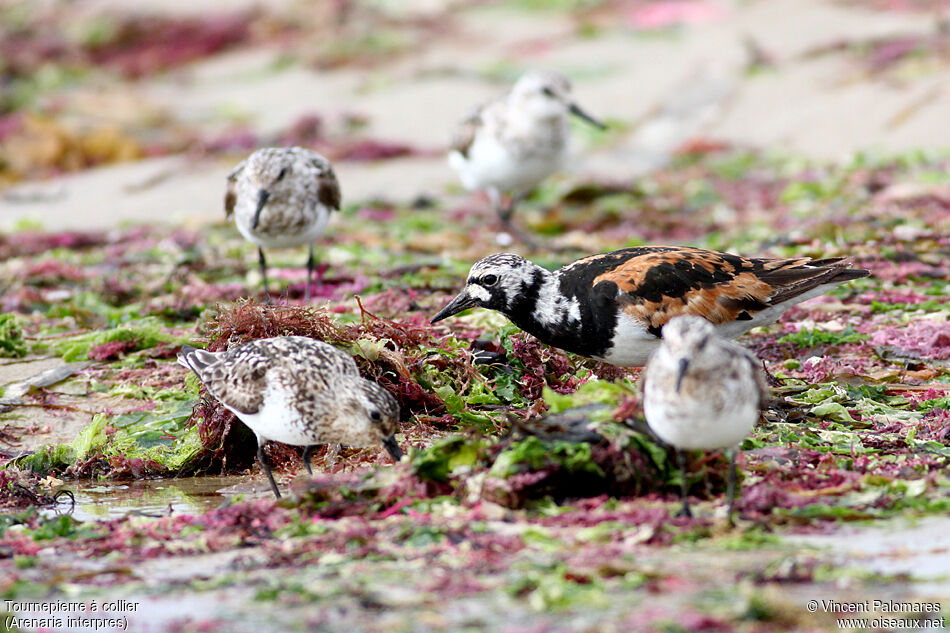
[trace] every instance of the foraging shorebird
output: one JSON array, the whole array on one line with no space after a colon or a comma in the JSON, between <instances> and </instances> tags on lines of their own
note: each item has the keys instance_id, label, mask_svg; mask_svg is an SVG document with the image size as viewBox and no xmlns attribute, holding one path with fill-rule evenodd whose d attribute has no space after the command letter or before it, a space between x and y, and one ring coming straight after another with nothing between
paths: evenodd
<instances>
[{"instance_id":1,"label":"foraging shorebird","mask_svg":"<svg viewBox=\"0 0 950 633\"><path fill-rule=\"evenodd\" d=\"M869 271L851 268L845 257L815 260L806 257L786 258L749 258L692 247L644 246L587 257L551 272L516 254L504 253L489 256L472 265L465 288L432 319L433 323L472 307L484 307L504 313L513 323L548 345L620 366L642 366L660 343L662 326L675 316L685 314L703 317L715 326L719 335L732 339L755 327L775 322L788 307L819 295L844 282L869 275Z\"/></svg>"},{"instance_id":2,"label":"foraging shorebird","mask_svg":"<svg viewBox=\"0 0 950 633\"><path fill-rule=\"evenodd\" d=\"M567 154L569 133L568 116L572 113L602 130L605 126L582 110L571 98L571 85L564 76L551 72L531 72L522 76L507 93L477 108L461 122L451 146L448 162L459 174L463 184L468 190L485 190L506 229L530 245L531 239L512 225L511 218L516 202L547 177L562 167ZM511 194L510 203L503 205L502 198L505 193Z\"/></svg>"},{"instance_id":3,"label":"foraging shorebird","mask_svg":"<svg viewBox=\"0 0 950 633\"><path fill-rule=\"evenodd\" d=\"M676 449L681 475L682 516L691 516L687 497L686 450L726 449L729 459L727 522L731 525L735 500L736 478L735 455L741 441L751 432L769 395L763 372L755 356L739 344L721 338L712 323L698 316L685 315L672 318L662 329L663 341L649 361L643 374L644 411L649 427L664 441Z\"/></svg>"},{"instance_id":4,"label":"foraging shorebird","mask_svg":"<svg viewBox=\"0 0 950 633\"><path fill-rule=\"evenodd\" d=\"M266 148L256 151L234 168L227 178L225 201L226 216L229 220L233 214L238 229L246 239L257 245L264 292L268 293L267 268L264 249L308 246L306 301L310 299L314 260L313 244L324 232L332 211L339 210L341 201L340 188L333 170L328 160L316 152L300 147Z\"/></svg>"},{"instance_id":5,"label":"foraging shorebird","mask_svg":"<svg viewBox=\"0 0 950 633\"><path fill-rule=\"evenodd\" d=\"M287 336L255 340L225 352L210 352L185 345L178 356L178 363L193 371L212 395L231 411L256 434L258 441L257 455L276 497L281 496L263 452L263 446L269 440L305 447L303 459L307 472L312 474L309 455L314 445L332 443L363 447L380 442L397 462L403 455L395 439L399 410L394 397L374 382L362 378L351 356L326 343L301 336Z\"/></svg>"}]
</instances>

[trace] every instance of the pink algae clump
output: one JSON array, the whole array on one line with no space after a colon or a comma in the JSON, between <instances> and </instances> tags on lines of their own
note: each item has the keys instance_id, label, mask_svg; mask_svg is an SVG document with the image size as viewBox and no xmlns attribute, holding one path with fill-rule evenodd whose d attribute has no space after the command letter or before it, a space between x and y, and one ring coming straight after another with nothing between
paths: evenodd
<instances>
[{"instance_id":1,"label":"pink algae clump","mask_svg":"<svg viewBox=\"0 0 950 633\"><path fill-rule=\"evenodd\" d=\"M875 345L888 345L898 347L904 350L917 353L923 358L942 360L950 359L950 323L919 320L907 324L879 329L871 333L871 342Z\"/></svg>"},{"instance_id":2,"label":"pink algae clump","mask_svg":"<svg viewBox=\"0 0 950 633\"><path fill-rule=\"evenodd\" d=\"M122 340L120 341L112 341L93 347L88 351L87 356L89 359L102 361L107 360L116 359L126 352L135 349L135 341L131 340Z\"/></svg>"}]
</instances>

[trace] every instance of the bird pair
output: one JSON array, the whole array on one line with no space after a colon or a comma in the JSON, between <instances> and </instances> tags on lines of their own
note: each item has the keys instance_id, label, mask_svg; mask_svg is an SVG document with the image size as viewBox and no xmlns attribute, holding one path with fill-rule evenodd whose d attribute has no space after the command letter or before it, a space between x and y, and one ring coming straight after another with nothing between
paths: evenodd
<instances>
[{"instance_id":1,"label":"bird pair","mask_svg":"<svg viewBox=\"0 0 950 633\"><path fill-rule=\"evenodd\" d=\"M489 256L472 265L465 287L432 319L433 323L472 307L495 309L544 343L620 366L641 366L654 354L645 376L645 414L656 434L679 450L735 447L754 425L765 393L755 358L739 346L724 340L777 320L789 307L870 272L852 268L846 259L750 258L696 248L653 246L626 249L585 258L552 272L516 255L505 253ZM224 353L212 354L186 346L178 360L196 372L206 387L257 434L260 446L269 439L307 446L327 441L361 446L381 441L396 459L402 454L394 440L398 410L390 394L359 376L351 357L327 345L307 338L282 337L252 342ZM279 494L259 449L259 456L275 492ZM734 461L729 476L734 488Z\"/></svg>"},{"instance_id":2,"label":"bird pair","mask_svg":"<svg viewBox=\"0 0 950 633\"><path fill-rule=\"evenodd\" d=\"M548 72L533 72L525 75L504 95L478 108L463 120L452 144L448 163L458 171L465 188L486 191L505 228L530 245L533 240L510 223L515 201L561 167L567 153L569 131L568 116L573 114L600 128L605 127L571 100L571 84L560 74ZM268 288L265 249L308 246L306 301L310 299L314 262L313 244L324 232L332 212L339 210L341 202L340 186L329 161L318 153L301 147L259 149L236 166L228 176L225 198L226 218L234 217L239 233L257 246L264 293ZM502 202L505 192L513 195L507 204Z\"/></svg>"},{"instance_id":3,"label":"bird pair","mask_svg":"<svg viewBox=\"0 0 950 633\"><path fill-rule=\"evenodd\" d=\"M515 254L505 253L488 256L472 266L464 289L432 319L433 323L472 307L484 307L504 313L513 323L549 345L619 366L641 366L649 362L644 373L644 411L648 424L661 439L676 448L680 467L683 513L688 515L685 450L727 448L730 456L728 517L731 524L736 479L734 450L755 424L768 392L757 359L738 344L728 341L758 326L774 322L791 306L819 295L844 282L869 275L869 270L852 269L845 258L814 260L807 258L749 258L697 248L647 245L588 257L551 272Z\"/></svg>"}]
</instances>

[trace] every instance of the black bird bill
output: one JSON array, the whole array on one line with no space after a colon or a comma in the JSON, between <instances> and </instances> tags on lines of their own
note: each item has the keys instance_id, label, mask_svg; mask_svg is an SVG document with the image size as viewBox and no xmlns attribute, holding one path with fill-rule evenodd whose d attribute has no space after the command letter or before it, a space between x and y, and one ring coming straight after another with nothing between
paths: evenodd
<instances>
[{"instance_id":1,"label":"black bird bill","mask_svg":"<svg viewBox=\"0 0 950 633\"><path fill-rule=\"evenodd\" d=\"M473 297L464 289L429 322L433 324L446 318L454 315L466 309L477 306L477 300Z\"/></svg>"},{"instance_id":2,"label":"black bird bill","mask_svg":"<svg viewBox=\"0 0 950 633\"><path fill-rule=\"evenodd\" d=\"M268 191L262 188L258 193L258 200L252 223L252 229L257 229L262 211L268 200L270 195Z\"/></svg>"},{"instance_id":3,"label":"black bird bill","mask_svg":"<svg viewBox=\"0 0 950 633\"><path fill-rule=\"evenodd\" d=\"M404 454L397 443L394 434L384 439L382 443L384 447L389 453L391 455L395 462L399 462Z\"/></svg>"},{"instance_id":4,"label":"black bird bill","mask_svg":"<svg viewBox=\"0 0 950 633\"><path fill-rule=\"evenodd\" d=\"M592 125L601 130L608 129L605 124L594 118L583 110L575 103L571 103L569 106L569 112Z\"/></svg>"}]
</instances>

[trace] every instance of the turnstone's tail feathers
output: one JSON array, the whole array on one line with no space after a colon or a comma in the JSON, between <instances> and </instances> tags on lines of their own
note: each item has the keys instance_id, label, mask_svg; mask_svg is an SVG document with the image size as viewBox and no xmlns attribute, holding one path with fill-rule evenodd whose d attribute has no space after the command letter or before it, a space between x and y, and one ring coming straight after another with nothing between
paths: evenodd
<instances>
[{"instance_id":1,"label":"turnstone's tail feathers","mask_svg":"<svg viewBox=\"0 0 950 633\"><path fill-rule=\"evenodd\" d=\"M870 275L870 271L851 268L851 262L847 258L838 257L816 260L804 258L785 260L762 260L760 261L781 263L780 267L761 273L760 278L770 284L775 290L775 294L770 298L769 303L775 305L797 298L820 286L830 284L835 285Z\"/></svg>"}]
</instances>

